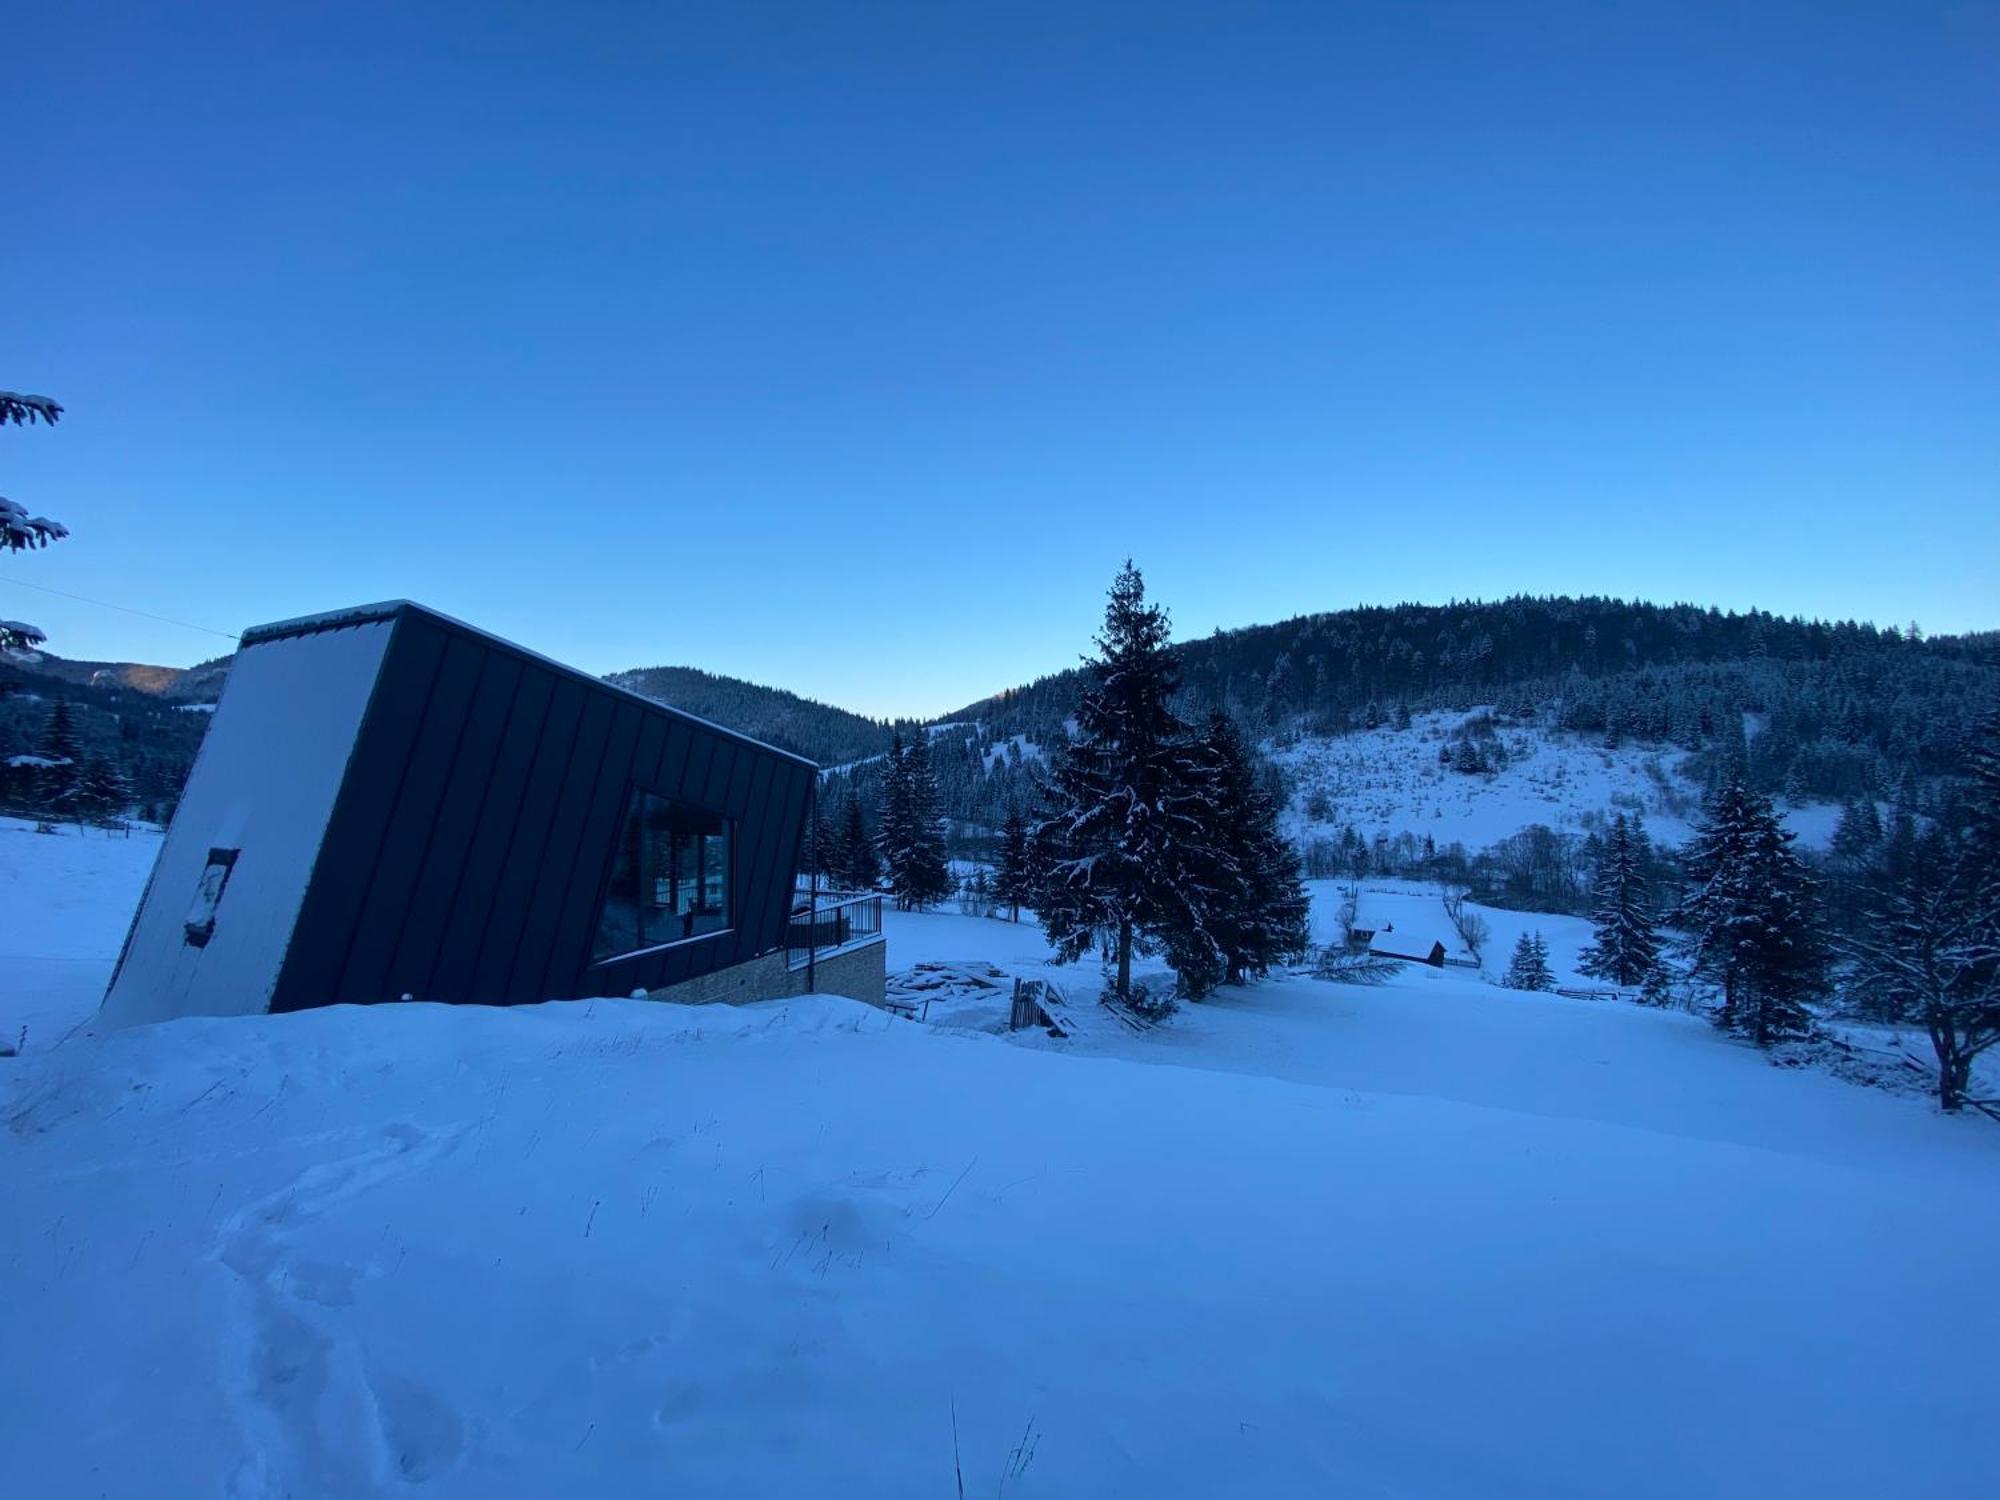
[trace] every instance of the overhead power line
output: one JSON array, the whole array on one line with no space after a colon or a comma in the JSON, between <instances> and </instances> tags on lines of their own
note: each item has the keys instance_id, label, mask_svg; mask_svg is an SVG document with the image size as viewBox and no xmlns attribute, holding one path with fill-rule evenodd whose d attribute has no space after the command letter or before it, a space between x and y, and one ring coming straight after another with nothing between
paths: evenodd
<instances>
[{"instance_id":1,"label":"overhead power line","mask_svg":"<svg viewBox=\"0 0 2000 1500\"><path fill-rule=\"evenodd\" d=\"M216 636L235 643L239 638L240 632L230 632L129 607L107 601L99 600L15 578L9 577L0 582L37 591L45 594L112 610L181 628Z\"/></svg>"}]
</instances>

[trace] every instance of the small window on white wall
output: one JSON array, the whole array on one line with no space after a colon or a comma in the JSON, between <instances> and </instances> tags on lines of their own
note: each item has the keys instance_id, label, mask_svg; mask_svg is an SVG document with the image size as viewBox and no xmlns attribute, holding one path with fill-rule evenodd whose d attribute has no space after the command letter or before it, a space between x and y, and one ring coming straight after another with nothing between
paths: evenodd
<instances>
[{"instance_id":1,"label":"small window on white wall","mask_svg":"<svg viewBox=\"0 0 2000 1500\"><path fill-rule=\"evenodd\" d=\"M240 850L211 848L184 925L184 943L198 948L206 946L214 934L218 908Z\"/></svg>"}]
</instances>

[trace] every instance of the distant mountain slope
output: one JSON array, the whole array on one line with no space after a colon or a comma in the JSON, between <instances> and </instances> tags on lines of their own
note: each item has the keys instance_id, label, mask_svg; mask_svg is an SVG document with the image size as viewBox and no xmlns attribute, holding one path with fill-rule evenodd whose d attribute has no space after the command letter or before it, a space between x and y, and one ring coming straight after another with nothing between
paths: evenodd
<instances>
[{"instance_id":1,"label":"distant mountain slope","mask_svg":"<svg viewBox=\"0 0 2000 1500\"><path fill-rule=\"evenodd\" d=\"M39 749L56 699L68 701L84 752L104 758L125 775L138 806L155 816L177 799L212 715L188 710L212 706L227 670L226 659L187 669L150 667L137 664L75 661L40 653L0 656L0 764ZM0 773L0 804L18 803L29 788L20 776Z\"/></svg>"},{"instance_id":2,"label":"distant mountain slope","mask_svg":"<svg viewBox=\"0 0 2000 1500\"><path fill-rule=\"evenodd\" d=\"M1649 747L1698 791L1721 757L1742 754L1760 787L1799 802L1873 796L1922 804L1926 788L1951 771L1982 718L2000 707L2000 634L1924 640L1873 626L1591 598L1519 598L1495 602L1357 608L1216 634L1176 645L1183 672L1185 712L1224 708L1295 772L1308 768L1286 753L1303 742L1336 742L1430 712L1462 716L1483 705L1581 751L1596 745ZM1034 751L1060 740L1081 683L1074 669L978 701L948 716L977 728L932 747L950 814L972 825L992 826L1010 801L1030 798ZM1030 753L995 765L994 747L1012 743ZM1342 812L1364 826L1371 820L1357 806Z\"/></svg>"},{"instance_id":3,"label":"distant mountain slope","mask_svg":"<svg viewBox=\"0 0 2000 1500\"><path fill-rule=\"evenodd\" d=\"M1275 738L1346 733L1388 721L1396 710L1554 707L1560 726L1579 733L1658 740L1697 750L1731 734L1744 713L1766 722L1765 756L1782 759L1781 777L1796 766L1811 790L1836 797L1862 792L1882 765L1932 774L1950 765L1974 723L2000 703L2000 641L1993 633L1925 641L1874 627L1600 599L1520 598L1497 602L1360 608L1212 635L1178 645L1189 709L1225 708L1252 731ZM1059 733L1077 692L1078 673L1070 670L969 705L949 717L979 721L994 740L1021 733L1040 743Z\"/></svg>"},{"instance_id":4,"label":"distant mountain slope","mask_svg":"<svg viewBox=\"0 0 2000 1500\"><path fill-rule=\"evenodd\" d=\"M1513 685L1601 682L1640 672L1755 662L1952 673L1961 684L2000 682L2000 631L1919 641L1872 625L1799 620L1756 611L1740 614L1686 605L1665 606L1608 599L1521 596L1496 602L1358 607L1224 632L1177 644L1188 693L1204 705L1224 706L1245 722L1267 730L1340 731L1360 726L1370 704L1468 708ZM1051 730L1067 715L1080 674L1073 668L968 705L948 718L982 720L1001 732Z\"/></svg>"},{"instance_id":5,"label":"distant mountain slope","mask_svg":"<svg viewBox=\"0 0 2000 1500\"><path fill-rule=\"evenodd\" d=\"M128 662L110 662L70 659L43 652L26 652L7 656L0 666L5 679L24 685L38 679L103 688L118 688L171 702L212 703L219 698L232 656L219 657L187 669Z\"/></svg>"},{"instance_id":6,"label":"distant mountain slope","mask_svg":"<svg viewBox=\"0 0 2000 1500\"><path fill-rule=\"evenodd\" d=\"M606 681L806 757L822 765L846 763L881 753L889 746L890 728L856 714L791 693L688 667L657 666L608 674Z\"/></svg>"}]
</instances>

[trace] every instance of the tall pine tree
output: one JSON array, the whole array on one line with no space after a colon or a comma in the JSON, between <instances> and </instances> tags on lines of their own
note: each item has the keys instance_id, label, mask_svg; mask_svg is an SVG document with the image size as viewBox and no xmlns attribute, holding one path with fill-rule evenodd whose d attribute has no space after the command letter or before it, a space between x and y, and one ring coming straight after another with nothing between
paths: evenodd
<instances>
[{"instance_id":1,"label":"tall pine tree","mask_svg":"<svg viewBox=\"0 0 2000 1500\"><path fill-rule=\"evenodd\" d=\"M1198 884L1216 856L1205 846L1209 823L1201 803L1206 781L1186 725L1171 708L1179 674L1168 647L1169 623L1165 610L1146 601L1142 577L1129 560L1112 585L1103 626L1074 715L1075 735L1056 755L1035 840L1045 868L1039 913L1060 962L1078 959L1092 950L1101 934L1109 941L1116 962L1111 994L1123 1005L1132 1002L1132 960L1141 943L1169 944L1177 961L1208 970L1220 954L1203 923L1208 908Z\"/></svg>"},{"instance_id":2,"label":"tall pine tree","mask_svg":"<svg viewBox=\"0 0 2000 1500\"><path fill-rule=\"evenodd\" d=\"M999 842L993 895L996 902L1007 907L1012 921L1018 922L1021 906L1032 901L1033 876L1029 825L1017 803L1009 806Z\"/></svg>"},{"instance_id":3,"label":"tall pine tree","mask_svg":"<svg viewBox=\"0 0 2000 1500\"><path fill-rule=\"evenodd\" d=\"M1595 875L1594 940L1582 953L1577 967L1584 973L1623 987L1642 986L1659 962L1659 942L1645 880L1646 837L1642 826L1617 814L1603 845Z\"/></svg>"},{"instance_id":4,"label":"tall pine tree","mask_svg":"<svg viewBox=\"0 0 2000 1500\"><path fill-rule=\"evenodd\" d=\"M1207 792L1202 801L1209 825L1201 842L1204 855L1212 861L1210 877L1199 887L1208 901L1202 924L1220 953L1224 981L1238 985L1283 963L1303 958L1310 946L1308 927L1309 900L1302 883L1298 855L1279 830L1277 801L1261 783L1241 736L1227 715L1215 711L1207 721L1196 749Z\"/></svg>"},{"instance_id":5,"label":"tall pine tree","mask_svg":"<svg viewBox=\"0 0 2000 1500\"><path fill-rule=\"evenodd\" d=\"M42 809L67 814L76 812L83 776L83 753L73 711L67 699L58 699L52 707L36 746L36 757L44 763L36 769L35 797Z\"/></svg>"},{"instance_id":6,"label":"tall pine tree","mask_svg":"<svg viewBox=\"0 0 2000 1500\"><path fill-rule=\"evenodd\" d=\"M1947 816L1905 843L1897 870L1881 869L1850 943L1857 960L1847 982L1858 1010L1875 1018L1924 1027L1937 1059L1940 1106L1949 1113L1959 1110L1971 1095L1973 1064L1982 1053L2000 1044L2000 715L1982 727L1967 750L1968 794Z\"/></svg>"},{"instance_id":7,"label":"tall pine tree","mask_svg":"<svg viewBox=\"0 0 2000 1500\"><path fill-rule=\"evenodd\" d=\"M834 873L839 852L839 842L827 805L823 786L816 798L807 854L808 872L816 874L822 886L832 883L838 878Z\"/></svg>"},{"instance_id":8,"label":"tall pine tree","mask_svg":"<svg viewBox=\"0 0 2000 1500\"><path fill-rule=\"evenodd\" d=\"M899 732L894 739L885 770L878 840L897 908L904 910L924 910L949 896L954 888L946 862L936 784L924 735L921 731L906 747Z\"/></svg>"},{"instance_id":9,"label":"tall pine tree","mask_svg":"<svg viewBox=\"0 0 2000 1500\"><path fill-rule=\"evenodd\" d=\"M868 830L860 796L851 790L846 797L838 840L837 863L834 868L835 878L846 888L857 891L873 891L880 877L880 863L874 842Z\"/></svg>"},{"instance_id":10,"label":"tall pine tree","mask_svg":"<svg viewBox=\"0 0 2000 1500\"><path fill-rule=\"evenodd\" d=\"M1723 1000L1714 1018L1720 1027L1751 1038L1760 1046L1810 1027L1804 1001L1823 990L1826 976L1824 942L1814 882L1765 796L1750 789L1741 771L1729 772L1708 805L1706 821L1689 846L1686 858L1691 890L1668 919L1687 932L1691 975L1717 984Z\"/></svg>"}]
</instances>

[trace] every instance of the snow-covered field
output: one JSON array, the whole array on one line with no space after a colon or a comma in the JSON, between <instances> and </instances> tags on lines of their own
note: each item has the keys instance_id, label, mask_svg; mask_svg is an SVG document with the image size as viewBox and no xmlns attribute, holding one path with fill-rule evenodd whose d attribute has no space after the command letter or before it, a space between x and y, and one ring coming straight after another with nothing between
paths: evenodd
<instances>
[{"instance_id":1,"label":"snow-covered field","mask_svg":"<svg viewBox=\"0 0 2000 1500\"><path fill-rule=\"evenodd\" d=\"M48 834L36 833L34 824L15 818L0 818L0 909L7 917L0 935L0 1039L29 1051L45 1050L94 1013L163 840L156 830L114 834L64 823Z\"/></svg>"},{"instance_id":2,"label":"snow-covered field","mask_svg":"<svg viewBox=\"0 0 2000 1500\"><path fill-rule=\"evenodd\" d=\"M1285 814L1286 831L1301 841L1336 837L1349 824L1364 838L1407 833L1420 840L1428 834L1440 848L1456 841L1476 853L1536 822L1563 831L1580 832L1620 811L1639 814L1656 842L1677 845L1686 842L1699 811L1700 788L1679 775L1685 752L1669 746L1629 743L1610 749L1573 735L1520 725L1502 727L1497 737L1510 751L1506 764L1489 775L1464 775L1439 764L1438 752L1467 714L1427 713L1414 716L1407 730L1387 726L1331 738L1307 737L1272 753L1292 779L1295 790ZM1785 810L1784 819L1805 847L1824 848L1831 839L1841 809L1825 803Z\"/></svg>"},{"instance_id":3,"label":"snow-covered field","mask_svg":"<svg viewBox=\"0 0 2000 1500\"><path fill-rule=\"evenodd\" d=\"M1377 990L1290 979L1224 995L1140 1034L1085 1002L1094 974L1063 969L1081 1025L1070 1042L900 1021L833 996L706 1011L624 1000L499 1010L408 1005L79 1034L0 1065L1 1446L6 1493L37 1496L955 1496L1055 1496L1990 1495L1997 1479L1989 1426L2000 1302L1980 1296L2000 1234L2000 1128L1810 1072L1781 1070L1687 1016L1502 991L1465 972L1411 969ZM144 871L23 834L0 857L19 891L57 885L100 986ZM961 962L1048 973L1034 928L942 913L890 918L891 965ZM12 924L0 944L5 994L36 992L35 927Z\"/></svg>"}]
</instances>

